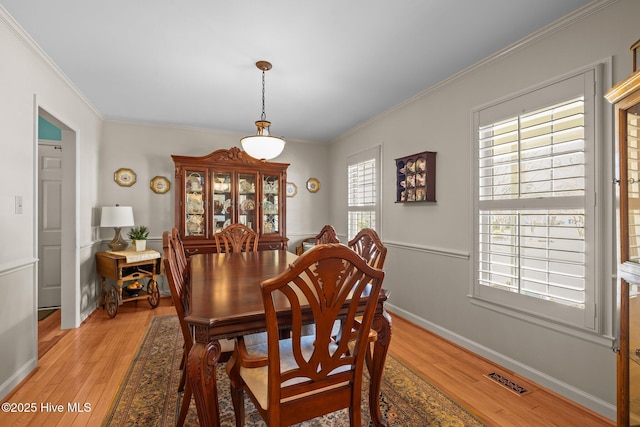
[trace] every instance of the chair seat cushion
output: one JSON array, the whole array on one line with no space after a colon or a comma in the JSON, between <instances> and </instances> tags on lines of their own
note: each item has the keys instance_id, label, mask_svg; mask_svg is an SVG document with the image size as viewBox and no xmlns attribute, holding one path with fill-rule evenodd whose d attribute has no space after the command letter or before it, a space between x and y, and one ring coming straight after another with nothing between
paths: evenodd
<instances>
[{"instance_id":1,"label":"chair seat cushion","mask_svg":"<svg viewBox=\"0 0 640 427\"><path fill-rule=\"evenodd\" d=\"M260 333L250 334L243 337L247 346L252 346L256 345L267 342L267 332L262 332ZM221 347L221 353L229 353L234 351L235 345L235 339L223 339L219 340Z\"/></svg>"},{"instance_id":2,"label":"chair seat cushion","mask_svg":"<svg viewBox=\"0 0 640 427\"><path fill-rule=\"evenodd\" d=\"M268 407L268 398L267 394L268 384L268 366L254 368L240 368L240 375L246 385L250 390L262 408L266 410ZM291 338L279 341L280 360L281 373L294 369L298 366L293 355L291 343ZM302 351L303 357L307 360L309 360L314 350L315 334L301 337ZM268 357L268 344L266 342L247 347L247 351L250 357ZM308 380L307 378L295 378L283 384L288 386ZM335 370L333 373L343 372L350 369L351 365L345 365ZM335 343L330 346L331 354L338 348ZM332 388L341 386L343 384L335 384ZM320 389L311 393L317 393L325 389ZM302 397L302 394L295 397L298 398Z\"/></svg>"}]
</instances>

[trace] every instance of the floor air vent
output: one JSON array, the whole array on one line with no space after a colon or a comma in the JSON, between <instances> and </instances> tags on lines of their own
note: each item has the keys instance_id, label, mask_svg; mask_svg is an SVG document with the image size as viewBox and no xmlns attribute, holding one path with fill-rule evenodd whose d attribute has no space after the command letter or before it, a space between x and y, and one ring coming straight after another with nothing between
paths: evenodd
<instances>
[{"instance_id":1,"label":"floor air vent","mask_svg":"<svg viewBox=\"0 0 640 427\"><path fill-rule=\"evenodd\" d=\"M528 393L528 390L505 377L500 374L493 372L495 373L490 373L485 376L501 385L514 393L518 395L522 395Z\"/></svg>"}]
</instances>

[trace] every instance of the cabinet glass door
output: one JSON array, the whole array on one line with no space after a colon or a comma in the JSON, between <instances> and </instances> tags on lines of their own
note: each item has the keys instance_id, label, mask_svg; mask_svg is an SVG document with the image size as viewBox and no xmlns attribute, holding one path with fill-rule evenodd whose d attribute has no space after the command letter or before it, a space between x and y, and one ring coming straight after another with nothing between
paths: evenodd
<instances>
[{"instance_id":1,"label":"cabinet glass door","mask_svg":"<svg viewBox=\"0 0 640 427\"><path fill-rule=\"evenodd\" d=\"M205 196L205 173L202 171L188 170L185 173L184 185L185 185L184 215L185 225L185 236L204 236L206 228Z\"/></svg>"},{"instance_id":2,"label":"cabinet glass door","mask_svg":"<svg viewBox=\"0 0 640 427\"><path fill-rule=\"evenodd\" d=\"M628 241L627 245L628 253L628 259L623 261L640 262L640 156L639 137L640 125L639 120L640 106L637 105L625 111L626 118L627 172L627 187Z\"/></svg>"},{"instance_id":3,"label":"cabinet glass door","mask_svg":"<svg viewBox=\"0 0 640 427\"><path fill-rule=\"evenodd\" d=\"M626 231L626 254L622 250L622 263L640 263L640 126L640 105L636 104L624 112L624 132L623 139L626 143L626 197L627 223L625 227ZM628 324L628 345L621 345L621 351L628 347L629 415L629 425L637 425L640 421L640 286L636 283L624 283L628 289L628 319L624 319ZM625 204L622 198L621 205Z\"/></svg>"},{"instance_id":4,"label":"cabinet glass door","mask_svg":"<svg viewBox=\"0 0 640 427\"><path fill-rule=\"evenodd\" d=\"M262 178L263 196L262 201L262 234L278 234L279 232L279 180L279 176L275 175L264 175Z\"/></svg>"},{"instance_id":5,"label":"cabinet glass door","mask_svg":"<svg viewBox=\"0 0 640 427\"><path fill-rule=\"evenodd\" d=\"M213 172L213 194L212 198L213 208L213 230L216 234L221 231L233 222L233 211L232 176L230 172Z\"/></svg>"},{"instance_id":6,"label":"cabinet glass door","mask_svg":"<svg viewBox=\"0 0 640 427\"><path fill-rule=\"evenodd\" d=\"M238 200L237 204L238 212L238 217L237 222L246 226L255 232L257 227L256 214L257 211L256 206L256 174L252 174L238 173Z\"/></svg>"}]
</instances>

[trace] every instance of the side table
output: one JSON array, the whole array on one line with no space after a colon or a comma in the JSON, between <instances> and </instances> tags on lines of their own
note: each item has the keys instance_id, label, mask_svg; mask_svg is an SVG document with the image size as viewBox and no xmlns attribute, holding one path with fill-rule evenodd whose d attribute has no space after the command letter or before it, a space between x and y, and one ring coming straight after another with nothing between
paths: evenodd
<instances>
[{"instance_id":1,"label":"side table","mask_svg":"<svg viewBox=\"0 0 640 427\"><path fill-rule=\"evenodd\" d=\"M99 303L107 312L110 318L116 317L120 305L126 302L147 299L152 309L158 306L160 297L156 277L160 272L160 264L161 256L159 252L152 250L138 251L126 250L124 251L102 251L96 253L96 270L101 279L101 285L102 291ZM123 296L123 287L126 282L137 280L142 278L148 278L147 287L136 291L126 290ZM113 280L114 284L107 284L106 278Z\"/></svg>"}]
</instances>

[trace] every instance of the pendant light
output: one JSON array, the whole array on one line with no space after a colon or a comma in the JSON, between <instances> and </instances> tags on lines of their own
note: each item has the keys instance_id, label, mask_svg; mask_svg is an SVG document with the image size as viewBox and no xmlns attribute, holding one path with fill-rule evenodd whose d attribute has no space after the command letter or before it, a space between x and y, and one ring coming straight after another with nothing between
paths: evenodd
<instances>
[{"instance_id":1,"label":"pendant light","mask_svg":"<svg viewBox=\"0 0 640 427\"><path fill-rule=\"evenodd\" d=\"M270 122L266 120L265 107L265 72L272 68L272 64L266 61L258 61L255 66L262 71L262 112L260 120L255 122L257 129L256 135L248 136L241 139L241 144L244 151L254 158L265 161L276 157L281 154L286 142L283 138L270 135Z\"/></svg>"}]
</instances>

